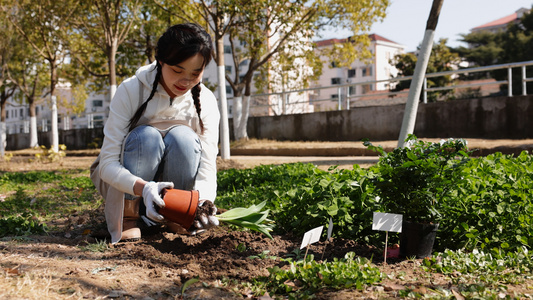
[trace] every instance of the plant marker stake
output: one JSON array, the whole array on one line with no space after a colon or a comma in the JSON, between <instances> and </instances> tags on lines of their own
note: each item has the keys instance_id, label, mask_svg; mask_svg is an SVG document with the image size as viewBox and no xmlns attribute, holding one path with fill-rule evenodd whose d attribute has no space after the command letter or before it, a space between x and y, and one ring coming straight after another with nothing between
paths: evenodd
<instances>
[{"instance_id":1,"label":"plant marker stake","mask_svg":"<svg viewBox=\"0 0 533 300\"><path fill-rule=\"evenodd\" d=\"M328 227L327 238L326 242L321 259L322 261L326 249L332 234L333 226L332 218L330 216Z\"/></svg>"},{"instance_id":2,"label":"plant marker stake","mask_svg":"<svg viewBox=\"0 0 533 300\"><path fill-rule=\"evenodd\" d=\"M385 243L384 258L384 264L388 263L386 261L387 256L388 242L388 231L386 231L386 239Z\"/></svg>"},{"instance_id":3,"label":"plant marker stake","mask_svg":"<svg viewBox=\"0 0 533 300\"><path fill-rule=\"evenodd\" d=\"M397 232L402 232L402 226L403 216L399 214L382 213L378 212L373 212L373 221L372 230L386 231L386 236L384 256L384 263L386 263L387 252L388 244L388 231Z\"/></svg>"},{"instance_id":4,"label":"plant marker stake","mask_svg":"<svg viewBox=\"0 0 533 300\"><path fill-rule=\"evenodd\" d=\"M306 247L306 251L304 257L304 261L305 263L306 259L310 245L310 243L312 236L312 231L309 237L309 240Z\"/></svg>"}]
</instances>

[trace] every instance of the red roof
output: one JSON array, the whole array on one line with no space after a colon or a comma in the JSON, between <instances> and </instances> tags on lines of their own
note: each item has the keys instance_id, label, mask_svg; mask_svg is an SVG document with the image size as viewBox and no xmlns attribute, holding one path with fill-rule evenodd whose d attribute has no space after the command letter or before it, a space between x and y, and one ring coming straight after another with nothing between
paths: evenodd
<instances>
[{"instance_id":1,"label":"red roof","mask_svg":"<svg viewBox=\"0 0 533 300\"><path fill-rule=\"evenodd\" d=\"M370 34L369 36L372 41L381 41L397 44L397 43L393 41L379 35L375 34Z\"/></svg>"},{"instance_id":2,"label":"red roof","mask_svg":"<svg viewBox=\"0 0 533 300\"><path fill-rule=\"evenodd\" d=\"M496 20L473 28L473 30L485 28L490 27L499 26L504 25L517 20L519 19L517 13L514 13L510 15Z\"/></svg>"}]
</instances>

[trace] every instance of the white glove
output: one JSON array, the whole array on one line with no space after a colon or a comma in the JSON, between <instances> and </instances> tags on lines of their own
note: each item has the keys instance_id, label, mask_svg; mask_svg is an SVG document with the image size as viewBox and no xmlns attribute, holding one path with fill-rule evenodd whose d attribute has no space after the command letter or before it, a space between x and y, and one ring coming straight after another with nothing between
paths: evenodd
<instances>
[{"instance_id":1,"label":"white glove","mask_svg":"<svg viewBox=\"0 0 533 300\"><path fill-rule=\"evenodd\" d=\"M151 181L151 182L146 183L143 189L142 194L143 200L146 207L146 216L153 221L160 222L164 220L164 218L162 215L158 214L154 206L155 205L162 207L166 206L164 202L160 195L162 190L166 188L172 189L175 185L171 182L155 182Z\"/></svg>"},{"instance_id":2,"label":"white glove","mask_svg":"<svg viewBox=\"0 0 533 300\"><path fill-rule=\"evenodd\" d=\"M192 226L189 231L191 235L195 235L203 232L206 230L219 225L219 221L216 217L217 208L212 202L208 200L203 200L199 205L197 214Z\"/></svg>"}]
</instances>

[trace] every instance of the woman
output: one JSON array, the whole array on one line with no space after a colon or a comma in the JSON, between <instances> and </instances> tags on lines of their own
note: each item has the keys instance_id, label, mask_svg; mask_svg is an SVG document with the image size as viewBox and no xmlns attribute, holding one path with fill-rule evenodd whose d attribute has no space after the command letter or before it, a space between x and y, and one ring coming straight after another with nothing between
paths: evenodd
<instances>
[{"instance_id":1,"label":"woman","mask_svg":"<svg viewBox=\"0 0 533 300\"><path fill-rule=\"evenodd\" d=\"M126 80L119 86L110 106L110 114L104 129L105 138L100 153L100 163L96 171L105 184L111 186L105 196L106 200L105 212L108 229L113 243L123 240L136 240L142 236L138 224L140 217L139 211L146 211L147 223L164 222L164 218L156 212L156 206L165 206L160 194L164 188L173 188L199 191L201 205L206 201L214 202L216 194L216 162L218 137L219 113L216 98L201 82L204 69L212 58L212 42L209 34L198 25L189 23L171 26L158 40L155 63L139 68L134 76ZM216 218L201 218L202 222L196 222L190 233L218 225ZM212 205L211 214L215 214L216 208Z\"/></svg>"}]
</instances>

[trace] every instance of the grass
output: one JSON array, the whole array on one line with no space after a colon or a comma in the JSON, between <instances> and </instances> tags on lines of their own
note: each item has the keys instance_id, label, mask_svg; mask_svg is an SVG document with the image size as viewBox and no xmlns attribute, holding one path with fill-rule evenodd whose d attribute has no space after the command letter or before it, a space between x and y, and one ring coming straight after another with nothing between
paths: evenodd
<instances>
[{"instance_id":1,"label":"grass","mask_svg":"<svg viewBox=\"0 0 533 300\"><path fill-rule=\"evenodd\" d=\"M93 210L102 205L103 201L96 191L89 177L89 171L69 170L52 171L5 172L0 174L0 192L3 196L0 206L0 226L2 230L0 236L11 234L26 234L42 232L48 226L54 226L53 222L78 213Z\"/></svg>"}]
</instances>

